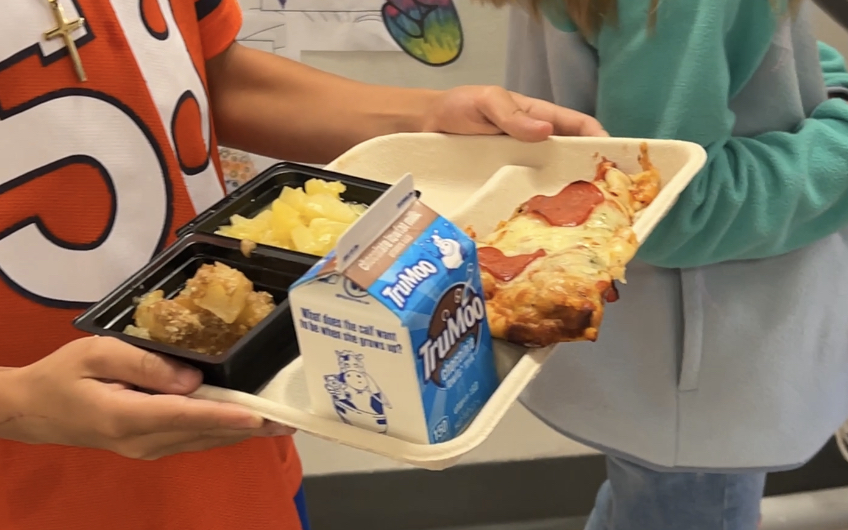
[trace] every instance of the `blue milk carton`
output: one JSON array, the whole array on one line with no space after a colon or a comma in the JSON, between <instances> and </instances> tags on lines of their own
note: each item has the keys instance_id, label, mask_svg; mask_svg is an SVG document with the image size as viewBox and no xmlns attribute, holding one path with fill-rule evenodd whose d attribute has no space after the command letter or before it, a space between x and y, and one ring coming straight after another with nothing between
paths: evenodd
<instances>
[{"instance_id":1,"label":"blue milk carton","mask_svg":"<svg viewBox=\"0 0 848 530\"><path fill-rule=\"evenodd\" d=\"M418 200L410 174L390 189L341 237L336 248L291 287L289 297L313 412L359 427L417 443L439 443L453 438L469 424L496 389L498 382L474 242L457 227Z\"/></svg>"}]
</instances>

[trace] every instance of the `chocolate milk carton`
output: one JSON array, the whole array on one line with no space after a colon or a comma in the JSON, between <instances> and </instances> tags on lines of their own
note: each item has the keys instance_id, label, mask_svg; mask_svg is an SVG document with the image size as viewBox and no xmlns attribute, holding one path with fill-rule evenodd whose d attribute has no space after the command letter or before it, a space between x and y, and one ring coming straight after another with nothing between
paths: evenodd
<instances>
[{"instance_id":1,"label":"chocolate milk carton","mask_svg":"<svg viewBox=\"0 0 848 530\"><path fill-rule=\"evenodd\" d=\"M390 189L341 237L336 248L293 285L289 297L313 412L345 423L417 443L444 443L461 432L482 408L498 385L475 245L461 230L418 200L409 174Z\"/></svg>"}]
</instances>

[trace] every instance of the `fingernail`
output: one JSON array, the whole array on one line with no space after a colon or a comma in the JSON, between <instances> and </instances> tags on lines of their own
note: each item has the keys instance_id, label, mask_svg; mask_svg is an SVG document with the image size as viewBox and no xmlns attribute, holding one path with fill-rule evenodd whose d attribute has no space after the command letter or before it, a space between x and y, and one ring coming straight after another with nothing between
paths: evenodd
<instances>
[{"instance_id":1,"label":"fingernail","mask_svg":"<svg viewBox=\"0 0 848 530\"><path fill-rule=\"evenodd\" d=\"M294 430L287 426L275 423L274 423L269 426L267 431L269 436L278 436L289 435L293 434Z\"/></svg>"},{"instance_id":2,"label":"fingernail","mask_svg":"<svg viewBox=\"0 0 848 530\"><path fill-rule=\"evenodd\" d=\"M194 389L202 380L202 376L199 371L188 369L180 369L177 374L177 384L183 388L188 389Z\"/></svg>"},{"instance_id":3,"label":"fingernail","mask_svg":"<svg viewBox=\"0 0 848 530\"><path fill-rule=\"evenodd\" d=\"M241 429L257 429L261 427L265 423L265 419L261 416L252 415L248 416L243 416L235 422L234 427Z\"/></svg>"}]
</instances>

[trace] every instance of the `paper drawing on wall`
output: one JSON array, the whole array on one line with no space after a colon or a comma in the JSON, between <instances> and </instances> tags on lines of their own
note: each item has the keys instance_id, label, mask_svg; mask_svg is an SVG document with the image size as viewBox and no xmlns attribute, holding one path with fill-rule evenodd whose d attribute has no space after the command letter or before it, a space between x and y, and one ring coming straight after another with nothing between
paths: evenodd
<instances>
[{"instance_id":1,"label":"paper drawing on wall","mask_svg":"<svg viewBox=\"0 0 848 530\"><path fill-rule=\"evenodd\" d=\"M364 356L350 351L336 351L339 368L338 373L325 376L325 388L333 401L337 413L343 422L380 433L387 433L388 427L385 408L391 408L391 404L382 392L379 386L367 372L363 361Z\"/></svg>"},{"instance_id":2,"label":"paper drawing on wall","mask_svg":"<svg viewBox=\"0 0 848 530\"><path fill-rule=\"evenodd\" d=\"M460 56L463 46L463 29L453 0L389 0L382 7L383 21L393 39L405 52L422 63L432 66L444 66L452 63Z\"/></svg>"},{"instance_id":3,"label":"paper drawing on wall","mask_svg":"<svg viewBox=\"0 0 848 530\"><path fill-rule=\"evenodd\" d=\"M237 40L246 45L300 61L302 51L403 51L420 62L430 66L444 66L456 60L463 50L463 32L453 0L239 0L245 18Z\"/></svg>"},{"instance_id":4,"label":"paper drawing on wall","mask_svg":"<svg viewBox=\"0 0 848 530\"><path fill-rule=\"evenodd\" d=\"M302 52L341 51L400 51L398 45L393 39L384 25L380 10L385 0L239 0L244 16L244 22L238 37L239 42L248 46L270 52L300 61Z\"/></svg>"}]
</instances>

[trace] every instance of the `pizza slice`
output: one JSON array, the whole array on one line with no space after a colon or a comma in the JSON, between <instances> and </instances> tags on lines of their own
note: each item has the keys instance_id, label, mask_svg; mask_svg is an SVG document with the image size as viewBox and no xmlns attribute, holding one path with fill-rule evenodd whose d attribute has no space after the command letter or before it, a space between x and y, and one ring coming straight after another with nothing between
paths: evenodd
<instances>
[{"instance_id":1,"label":"pizza slice","mask_svg":"<svg viewBox=\"0 0 848 530\"><path fill-rule=\"evenodd\" d=\"M477 244L489 322L493 337L529 347L541 347L557 343L597 339L605 304L619 298L614 281L625 282L625 266L637 252L638 244L633 228L634 216L652 202L659 192L660 175L650 162L646 146L642 144L639 159L643 171L634 175L625 174L611 161L604 159L599 163L593 181L573 181L554 196L534 196L517 208L510 219L501 222L494 232L480 239L470 231Z\"/></svg>"}]
</instances>

